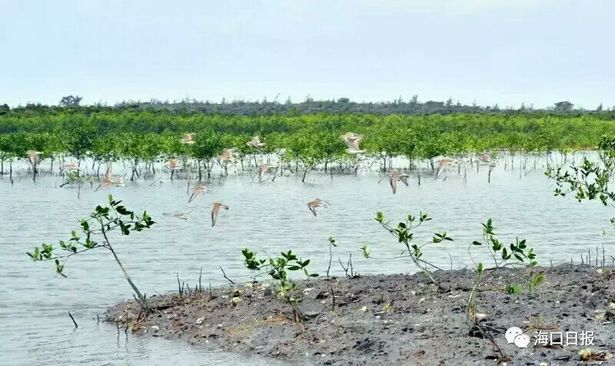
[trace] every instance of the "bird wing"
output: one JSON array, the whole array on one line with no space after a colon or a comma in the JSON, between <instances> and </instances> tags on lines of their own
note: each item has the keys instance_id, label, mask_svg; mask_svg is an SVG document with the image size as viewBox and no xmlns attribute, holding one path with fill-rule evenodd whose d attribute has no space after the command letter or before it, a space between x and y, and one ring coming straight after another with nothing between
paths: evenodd
<instances>
[{"instance_id":1,"label":"bird wing","mask_svg":"<svg viewBox=\"0 0 615 366\"><path fill-rule=\"evenodd\" d=\"M313 206L312 207L312 202L308 203L307 205L309 209L313 214L316 218L317 214Z\"/></svg>"},{"instance_id":2,"label":"bird wing","mask_svg":"<svg viewBox=\"0 0 615 366\"><path fill-rule=\"evenodd\" d=\"M389 180L390 184L393 194L397 193L396 192L397 182L397 177L391 177Z\"/></svg>"},{"instance_id":3,"label":"bird wing","mask_svg":"<svg viewBox=\"0 0 615 366\"><path fill-rule=\"evenodd\" d=\"M399 179L403 184L407 186L409 185L408 182L408 175L401 175L399 178Z\"/></svg>"},{"instance_id":4,"label":"bird wing","mask_svg":"<svg viewBox=\"0 0 615 366\"><path fill-rule=\"evenodd\" d=\"M212 210L211 214L212 226L212 227L215 226L217 216L218 212L216 208L218 207L214 207Z\"/></svg>"}]
</instances>

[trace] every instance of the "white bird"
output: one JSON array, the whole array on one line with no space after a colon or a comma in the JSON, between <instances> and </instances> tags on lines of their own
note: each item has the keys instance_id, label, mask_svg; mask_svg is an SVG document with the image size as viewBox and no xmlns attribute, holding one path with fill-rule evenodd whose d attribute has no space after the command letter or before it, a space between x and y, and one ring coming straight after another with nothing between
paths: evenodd
<instances>
[{"instance_id":1,"label":"white bird","mask_svg":"<svg viewBox=\"0 0 615 366\"><path fill-rule=\"evenodd\" d=\"M359 145L363 138L363 136L350 132L347 133L341 136L342 140L346 145L347 146L347 150L346 151L351 154L359 154L364 152L366 150L361 150L359 146Z\"/></svg>"},{"instance_id":2,"label":"white bird","mask_svg":"<svg viewBox=\"0 0 615 366\"><path fill-rule=\"evenodd\" d=\"M61 170L60 169L60 174L62 174L66 172L77 171L81 170L76 162L66 162L63 166Z\"/></svg>"},{"instance_id":3,"label":"white bird","mask_svg":"<svg viewBox=\"0 0 615 366\"><path fill-rule=\"evenodd\" d=\"M274 178L278 167L274 165L266 164L262 164L259 168L259 182L261 182L264 175L269 174L273 174Z\"/></svg>"},{"instance_id":4,"label":"white bird","mask_svg":"<svg viewBox=\"0 0 615 366\"><path fill-rule=\"evenodd\" d=\"M195 143L194 138L195 134L193 133L187 133L183 134L181 141L182 144L193 144Z\"/></svg>"},{"instance_id":5,"label":"white bird","mask_svg":"<svg viewBox=\"0 0 615 366\"><path fill-rule=\"evenodd\" d=\"M107 188L111 186L121 186L124 184L123 177L118 177L114 179L112 175L112 168L110 164L107 168L105 175L104 175L100 184L96 189L96 191L97 191L102 188Z\"/></svg>"},{"instance_id":6,"label":"white bird","mask_svg":"<svg viewBox=\"0 0 615 366\"><path fill-rule=\"evenodd\" d=\"M179 170L181 169L181 165L180 167L178 160L173 158L174 159L170 159L165 163L165 167L166 167L171 170Z\"/></svg>"},{"instance_id":7,"label":"white bird","mask_svg":"<svg viewBox=\"0 0 615 366\"><path fill-rule=\"evenodd\" d=\"M487 165L491 168L492 168L496 166L496 160L492 155L488 153L483 153L485 154L481 154L478 158L479 162L479 164Z\"/></svg>"},{"instance_id":8,"label":"white bird","mask_svg":"<svg viewBox=\"0 0 615 366\"><path fill-rule=\"evenodd\" d=\"M204 184L200 183L198 185L193 188L192 193L188 201L188 203L192 202L198 195L202 194L207 191L207 189Z\"/></svg>"},{"instance_id":9,"label":"white bird","mask_svg":"<svg viewBox=\"0 0 615 366\"><path fill-rule=\"evenodd\" d=\"M246 145L253 147L258 149L265 146L265 143L261 142L259 136L254 136L251 140L246 143Z\"/></svg>"},{"instance_id":10,"label":"white bird","mask_svg":"<svg viewBox=\"0 0 615 366\"><path fill-rule=\"evenodd\" d=\"M397 185L397 181L401 181L404 185L409 186L408 181L409 175L404 173L400 173L399 171L393 171L388 174L390 186L392 190L392 193L394 194L396 193ZM386 176L377 181L379 182L378 183L383 180Z\"/></svg>"},{"instance_id":11,"label":"white bird","mask_svg":"<svg viewBox=\"0 0 615 366\"><path fill-rule=\"evenodd\" d=\"M443 159L442 159L437 162L438 166L436 168L435 177L438 178L442 171L446 169L449 166L455 163L456 163L456 161L451 159L445 159L447 158Z\"/></svg>"},{"instance_id":12,"label":"white bird","mask_svg":"<svg viewBox=\"0 0 615 366\"><path fill-rule=\"evenodd\" d=\"M215 226L216 221L221 207L226 210L230 209L229 208L229 207L223 204L218 202L214 202L213 205L211 213L212 227Z\"/></svg>"},{"instance_id":13,"label":"white bird","mask_svg":"<svg viewBox=\"0 0 615 366\"><path fill-rule=\"evenodd\" d=\"M40 154L42 154L42 152L37 151L33 150L29 150L26 152L28 160L34 169L36 169L37 166L40 162L41 161Z\"/></svg>"},{"instance_id":14,"label":"white bird","mask_svg":"<svg viewBox=\"0 0 615 366\"><path fill-rule=\"evenodd\" d=\"M234 148L229 148L231 149L224 149L222 154L218 156L219 160L222 162L227 162L233 159L236 151Z\"/></svg>"},{"instance_id":15,"label":"white bird","mask_svg":"<svg viewBox=\"0 0 615 366\"><path fill-rule=\"evenodd\" d=\"M307 205L308 208L316 218L317 215L316 208L321 207L327 207L328 205L328 203L320 199L317 198L312 201L308 202Z\"/></svg>"}]
</instances>

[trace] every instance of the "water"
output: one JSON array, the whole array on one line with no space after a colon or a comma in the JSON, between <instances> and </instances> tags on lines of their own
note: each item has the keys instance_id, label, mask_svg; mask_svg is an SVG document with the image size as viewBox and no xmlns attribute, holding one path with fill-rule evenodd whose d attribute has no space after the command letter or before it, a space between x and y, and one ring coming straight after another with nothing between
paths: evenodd
<instances>
[{"instance_id":1,"label":"water","mask_svg":"<svg viewBox=\"0 0 615 366\"><path fill-rule=\"evenodd\" d=\"M302 257L312 259L311 271L325 273L328 261L328 236L335 236L338 246L333 252L332 274L344 275L337 258L345 262L351 252L355 271L364 274L411 272L415 270L404 259L394 258L402 251L400 245L374 221L375 211L383 211L390 220L402 219L409 212L427 211L433 219L417 232L418 242L428 242L433 232L447 231L454 241L427 249L424 257L442 268L461 268L474 265L467 252L468 243L481 239L481 223L490 217L494 220L497 234L508 243L518 234L534 247L541 264L568 262L599 246L612 255L614 243L603 235L612 212L594 202L577 203L574 199L553 197L553 184L543 174L544 161L540 160L536 170L519 170L521 156L514 170L499 163L488 184L486 169L467 171L467 181L455 171L448 172L444 181L424 176L419 188L414 178L410 187L399 185L397 195L392 194L386 181L379 184L377 173L359 172L358 176L334 176L312 173L303 185L296 176L278 178L273 182L258 183L247 176L232 176L221 182L211 182L207 194L187 204L186 181L169 182L164 174L162 183L140 182L96 192L85 184L77 198L77 188L58 188L63 179L52 176L40 177L35 184L26 176L16 177L12 186L6 177L0 179L0 250L2 261L0 284L0 364L115 364L150 365L175 363L185 365L243 364L247 365L272 364L272 360L246 357L188 345L182 341L172 341L127 335L108 324L97 324L96 314L102 314L106 307L131 297L130 290L109 253L94 251L68 261L65 269L68 279L57 276L51 263L34 263L24 254L36 245L68 238L69 231L77 228L77 220L85 216L110 193L123 200L128 208L148 211L158 223L150 230L125 237L112 236L117 251L137 285L148 295L177 290L176 275L195 285L202 266L204 284L225 285L219 266L235 281L248 281L251 275L242 265L240 250L245 247L272 254L291 248ZM211 227L209 214L213 200L230 206L230 210L222 212L215 227ZM317 197L329 202L329 207L319 209L319 217L313 217L306 207L307 202ZM373 257L362 258L360 246L369 245ZM175 218L171 214L191 211L186 221ZM68 315L70 310L80 326L75 331ZM485 259L478 248L474 260Z\"/></svg>"}]
</instances>

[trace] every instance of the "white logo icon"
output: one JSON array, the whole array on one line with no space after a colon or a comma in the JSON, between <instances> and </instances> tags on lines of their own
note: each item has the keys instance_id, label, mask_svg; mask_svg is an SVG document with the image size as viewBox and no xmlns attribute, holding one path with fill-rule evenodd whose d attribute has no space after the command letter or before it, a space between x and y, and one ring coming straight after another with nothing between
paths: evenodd
<instances>
[{"instance_id":1,"label":"white logo icon","mask_svg":"<svg viewBox=\"0 0 615 366\"><path fill-rule=\"evenodd\" d=\"M508 343L514 343L517 347L522 348L527 348L531 340L529 336L525 334L521 328L517 327L511 327L505 332L505 337Z\"/></svg>"}]
</instances>

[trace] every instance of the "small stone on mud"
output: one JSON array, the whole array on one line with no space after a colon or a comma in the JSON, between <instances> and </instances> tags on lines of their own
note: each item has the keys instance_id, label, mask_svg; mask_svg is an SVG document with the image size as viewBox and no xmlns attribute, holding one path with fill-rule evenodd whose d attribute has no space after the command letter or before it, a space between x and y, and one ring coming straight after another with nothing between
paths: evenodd
<instances>
[{"instance_id":1,"label":"small stone on mud","mask_svg":"<svg viewBox=\"0 0 615 366\"><path fill-rule=\"evenodd\" d=\"M199 319L198 317L195 323L198 325L202 324L202 322L203 322L205 318L204 317L200 317Z\"/></svg>"}]
</instances>

